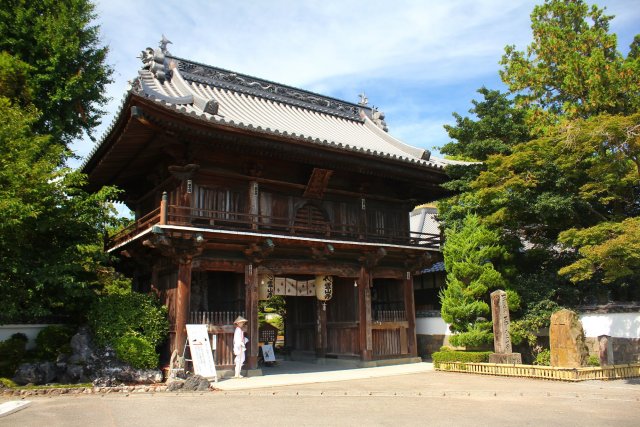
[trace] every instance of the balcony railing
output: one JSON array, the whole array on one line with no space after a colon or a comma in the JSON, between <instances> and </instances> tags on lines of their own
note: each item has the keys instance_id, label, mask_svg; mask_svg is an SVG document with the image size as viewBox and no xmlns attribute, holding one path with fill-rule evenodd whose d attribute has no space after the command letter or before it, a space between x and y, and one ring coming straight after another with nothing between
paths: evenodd
<instances>
[{"instance_id":1,"label":"balcony railing","mask_svg":"<svg viewBox=\"0 0 640 427\"><path fill-rule=\"evenodd\" d=\"M380 228L366 227L362 224L331 223L320 221L297 221L293 218L236 212L204 209L169 205L166 209L158 208L139 219L112 237L109 244L110 248L123 243L157 224L176 225L208 229L242 231L289 236L304 236L343 241L355 241L423 247L436 249L440 247L440 235L388 228Z\"/></svg>"}]
</instances>

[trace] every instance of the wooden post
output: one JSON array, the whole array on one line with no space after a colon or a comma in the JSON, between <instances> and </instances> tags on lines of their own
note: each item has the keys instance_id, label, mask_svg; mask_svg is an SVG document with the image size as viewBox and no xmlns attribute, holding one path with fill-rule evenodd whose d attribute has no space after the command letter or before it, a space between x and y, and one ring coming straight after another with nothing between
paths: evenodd
<instances>
[{"instance_id":1,"label":"wooden post","mask_svg":"<svg viewBox=\"0 0 640 427\"><path fill-rule=\"evenodd\" d=\"M372 359L372 330L371 307L371 292L370 288L371 284L371 277L368 271L363 267L361 267L360 274L358 281L358 292L359 302L358 306L359 312L359 344L361 356L361 360L368 361Z\"/></svg>"},{"instance_id":2,"label":"wooden post","mask_svg":"<svg viewBox=\"0 0 640 427\"><path fill-rule=\"evenodd\" d=\"M176 298L175 333L174 341L171 346L171 350L177 350L181 355L186 338L186 326L189 317L191 285L191 271L192 261L190 257L183 257L179 259Z\"/></svg>"},{"instance_id":3,"label":"wooden post","mask_svg":"<svg viewBox=\"0 0 640 427\"><path fill-rule=\"evenodd\" d=\"M247 329L247 333L249 341L246 355L246 365L247 369L257 369L258 350L259 346L258 339L258 281L257 268L251 264L245 266L245 316L248 321Z\"/></svg>"},{"instance_id":4,"label":"wooden post","mask_svg":"<svg viewBox=\"0 0 640 427\"><path fill-rule=\"evenodd\" d=\"M167 191L163 192L160 204L160 222L159 220L160 225L166 225L167 223L167 212L168 196Z\"/></svg>"},{"instance_id":5,"label":"wooden post","mask_svg":"<svg viewBox=\"0 0 640 427\"><path fill-rule=\"evenodd\" d=\"M404 293L405 311L408 323L407 337L408 339L408 349L409 355L414 357L417 356L417 346L416 327L415 306L413 286L413 278L410 272L406 272L404 283Z\"/></svg>"},{"instance_id":6,"label":"wooden post","mask_svg":"<svg viewBox=\"0 0 640 427\"><path fill-rule=\"evenodd\" d=\"M323 307L323 302L316 299L316 327L315 342L316 356L319 358L323 358L326 356L327 346L327 318L326 307Z\"/></svg>"}]
</instances>

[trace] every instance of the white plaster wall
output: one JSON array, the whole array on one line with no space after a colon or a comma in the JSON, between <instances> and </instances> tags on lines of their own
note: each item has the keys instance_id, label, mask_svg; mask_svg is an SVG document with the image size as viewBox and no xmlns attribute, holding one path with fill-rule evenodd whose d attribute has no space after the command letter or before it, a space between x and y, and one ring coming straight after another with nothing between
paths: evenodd
<instances>
[{"instance_id":1,"label":"white plaster wall","mask_svg":"<svg viewBox=\"0 0 640 427\"><path fill-rule=\"evenodd\" d=\"M441 317L417 317L416 320L416 334L423 335L451 335L447 322L446 324Z\"/></svg>"},{"instance_id":2,"label":"white plaster wall","mask_svg":"<svg viewBox=\"0 0 640 427\"><path fill-rule=\"evenodd\" d=\"M580 318L586 337L597 337L601 335L606 335L614 337L640 339L640 313L620 313L598 314L579 314Z\"/></svg>"},{"instance_id":3,"label":"white plaster wall","mask_svg":"<svg viewBox=\"0 0 640 427\"><path fill-rule=\"evenodd\" d=\"M4 341L10 338L13 334L18 333L22 333L26 335L28 339L27 345L27 349L32 349L36 347L35 340L39 332L46 327L51 325L43 324L10 324L8 325L0 325L0 341Z\"/></svg>"}]
</instances>

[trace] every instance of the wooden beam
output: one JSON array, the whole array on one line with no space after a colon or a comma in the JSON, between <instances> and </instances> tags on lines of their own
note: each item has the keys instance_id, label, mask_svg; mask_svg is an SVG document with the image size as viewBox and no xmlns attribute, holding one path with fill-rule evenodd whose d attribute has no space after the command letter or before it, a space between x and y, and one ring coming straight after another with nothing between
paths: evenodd
<instances>
[{"instance_id":1,"label":"wooden beam","mask_svg":"<svg viewBox=\"0 0 640 427\"><path fill-rule=\"evenodd\" d=\"M342 264L335 262L329 263L325 261L320 261L316 262L310 261L284 260L267 260L260 264L276 275L284 275L307 274L311 275L324 274L342 277L357 277L359 273L359 268L354 264Z\"/></svg>"}]
</instances>

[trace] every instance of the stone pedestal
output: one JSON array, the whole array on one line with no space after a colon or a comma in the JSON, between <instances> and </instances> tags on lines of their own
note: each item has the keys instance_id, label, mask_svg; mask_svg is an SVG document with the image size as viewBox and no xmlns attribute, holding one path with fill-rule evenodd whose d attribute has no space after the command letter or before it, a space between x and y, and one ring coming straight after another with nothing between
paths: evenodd
<instances>
[{"instance_id":1,"label":"stone pedestal","mask_svg":"<svg viewBox=\"0 0 640 427\"><path fill-rule=\"evenodd\" d=\"M565 309L556 312L551 316L550 335L551 366L558 367L567 367L572 368L586 366L588 359L588 351L586 346L583 328L578 316L575 312Z\"/></svg>"}]
</instances>

